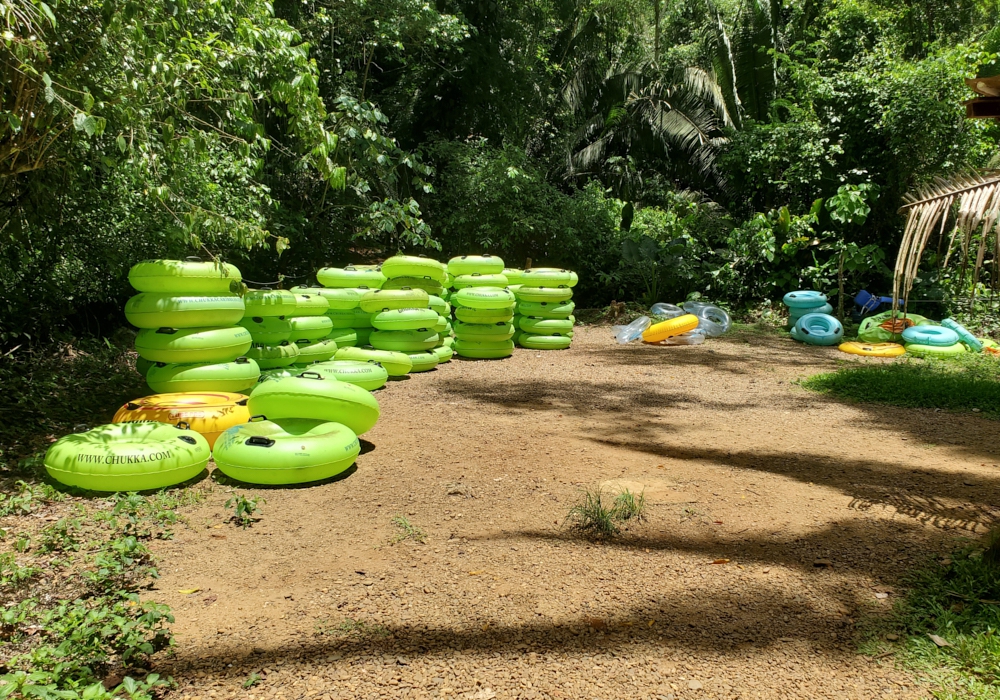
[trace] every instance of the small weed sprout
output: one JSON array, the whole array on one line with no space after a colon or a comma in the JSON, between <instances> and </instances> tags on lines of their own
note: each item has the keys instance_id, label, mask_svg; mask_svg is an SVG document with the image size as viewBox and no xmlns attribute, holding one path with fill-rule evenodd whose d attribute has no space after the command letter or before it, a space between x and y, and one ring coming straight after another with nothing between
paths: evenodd
<instances>
[{"instance_id":1,"label":"small weed sprout","mask_svg":"<svg viewBox=\"0 0 1000 700\"><path fill-rule=\"evenodd\" d=\"M259 673L253 672L243 681L242 686L245 689L249 689L255 686L261 682L262 677Z\"/></svg>"},{"instance_id":2,"label":"small weed sprout","mask_svg":"<svg viewBox=\"0 0 1000 700\"><path fill-rule=\"evenodd\" d=\"M424 531L410 523L408 519L400 514L392 518L392 524L396 526L399 531L392 540L390 544L395 544L409 539L422 544L426 544L426 535Z\"/></svg>"},{"instance_id":3,"label":"small weed sprout","mask_svg":"<svg viewBox=\"0 0 1000 700\"><path fill-rule=\"evenodd\" d=\"M248 498L241 494L237 494L228 499L225 503L225 507L233 509L233 514L230 518L230 521L245 529L249 527L261 518L254 516L260 507L266 500L257 496L252 496Z\"/></svg>"},{"instance_id":4,"label":"small weed sprout","mask_svg":"<svg viewBox=\"0 0 1000 700\"><path fill-rule=\"evenodd\" d=\"M42 530L39 537L38 550L41 553L78 551L82 545L76 536L81 527L79 519L68 519L64 518Z\"/></svg>"},{"instance_id":5,"label":"small weed sprout","mask_svg":"<svg viewBox=\"0 0 1000 700\"><path fill-rule=\"evenodd\" d=\"M625 489L615 497L613 509L616 513L617 519L623 522L631 520L640 521L645 520L645 510L646 504L644 491L637 495L627 489Z\"/></svg>"},{"instance_id":6,"label":"small weed sprout","mask_svg":"<svg viewBox=\"0 0 1000 700\"><path fill-rule=\"evenodd\" d=\"M644 492L637 495L626 489L612 498L599 487L584 489L582 503L573 506L567 514L566 521L574 529L588 535L600 538L611 538L620 534L620 524L630 520L637 521L645 520L645 500Z\"/></svg>"}]
</instances>

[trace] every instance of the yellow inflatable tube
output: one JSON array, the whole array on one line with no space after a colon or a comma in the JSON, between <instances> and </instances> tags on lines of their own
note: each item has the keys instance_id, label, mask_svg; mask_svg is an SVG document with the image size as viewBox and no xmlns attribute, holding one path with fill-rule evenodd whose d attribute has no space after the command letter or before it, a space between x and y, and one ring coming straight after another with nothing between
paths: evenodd
<instances>
[{"instance_id":1,"label":"yellow inflatable tube","mask_svg":"<svg viewBox=\"0 0 1000 700\"><path fill-rule=\"evenodd\" d=\"M113 419L113 423L156 422L174 424L181 422L188 424L190 429L203 435L208 442L211 449L219 435L230 427L248 422L250 415L247 405L248 397L241 394L222 392L186 392L158 394L128 402L117 411Z\"/></svg>"},{"instance_id":2,"label":"yellow inflatable tube","mask_svg":"<svg viewBox=\"0 0 1000 700\"><path fill-rule=\"evenodd\" d=\"M906 350L902 345L895 343L888 342L871 344L872 343L856 342L851 341L840 344L838 349L846 353L864 356L885 357L897 357L905 354Z\"/></svg>"},{"instance_id":3,"label":"yellow inflatable tube","mask_svg":"<svg viewBox=\"0 0 1000 700\"><path fill-rule=\"evenodd\" d=\"M643 332L642 337L644 342L652 343L659 342L673 336L682 334L698 328L699 318L692 314L685 314L656 324L651 326Z\"/></svg>"}]
</instances>

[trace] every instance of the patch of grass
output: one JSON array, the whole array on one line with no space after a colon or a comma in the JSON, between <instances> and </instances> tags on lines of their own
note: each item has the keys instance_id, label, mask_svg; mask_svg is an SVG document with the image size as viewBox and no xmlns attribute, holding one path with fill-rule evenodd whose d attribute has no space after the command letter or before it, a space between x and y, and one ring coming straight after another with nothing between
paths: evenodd
<instances>
[{"instance_id":1,"label":"patch of grass","mask_svg":"<svg viewBox=\"0 0 1000 700\"><path fill-rule=\"evenodd\" d=\"M164 506L160 498L131 495L107 500L79 501L74 509L79 517L64 518L39 529L34 523L44 504L34 499L29 509L20 508L20 523L32 528L33 542L26 533L17 537L25 542L20 554L9 552L0 556L0 594L7 602L0 615L3 643L0 653L5 672L0 677L0 697L65 698L69 700L109 700L128 697L132 700L152 700L173 682L149 671L150 657L173 644L169 626L174 620L167 606L141 599L137 593L157 574L151 554L138 538L143 529L136 524L146 518L155 519ZM115 677L123 679L105 688L104 683ZM69 554L57 563L53 553ZM20 488L22 495L32 489Z\"/></svg>"},{"instance_id":2,"label":"patch of grass","mask_svg":"<svg viewBox=\"0 0 1000 700\"><path fill-rule=\"evenodd\" d=\"M225 507L234 509L230 521L245 529L249 527L254 523L260 520L255 514L266 500L260 497L256 496L247 497L241 494L237 494L229 498L225 503Z\"/></svg>"},{"instance_id":3,"label":"patch of grass","mask_svg":"<svg viewBox=\"0 0 1000 700\"><path fill-rule=\"evenodd\" d=\"M323 635L358 636L363 637L386 637L390 634L387 628L377 623L370 623L360 619L348 618L336 624L332 624L327 620L322 620L316 624L316 633Z\"/></svg>"},{"instance_id":4,"label":"patch of grass","mask_svg":"<svg viewBox=\"0 0 1000 700\"><path fill-rule=\"evenodd\" d=\"M620 534L620 524L630 520L640 521L644 519L645 501L644 492L637 495L626 489L615 495L605 493L600 487L584 489L582 496L582 501L570 508L565 521L572 528L587 535L599 538L611 538Z\"/></svg>"},{"instance_id":5,"label":"patch of grass","mask_svg":"<svg viewBox=\"0 0 1000 700\"><path fill-rule=\"evenodd\" d=\"M412 540L422 544L426 544L426 533L421 529L411 524L407 518L401 515L396 515L391 519L392 524L397 528L398 532L392 539L391 544L395 544L407 540Z\"/></svg>"},{"instance_id":6,"label":"patch of grass","mask_svg":"<svg viewBox=\"0 0 1000 700\"><path fill-rule=\"evenodd\" d=\"M990 356L971 354L952 360L903 360L888 364L850 364L839 369L835 372L815 375L800 382L804 388L857 402L919 408L935 408L958 411L976 411L991 419L1000 419L1000 362Z\"/></svg>"},{"instance_id":7,"label":"patch of grass","mask_svg":"<svg viewBox=\"0 0 1000 700\"><path fill-rule=\"evenodd\" d=\"M970 547L955 552L944 560L929 563L911 574L904 582L908 587L907 593L895 606L891 615L868 621L862 628L862 652L875 655L891 653L904 665L926 675L926 679L938 687L935 698L1000 698L1000 566L983 554L983 547ZM939 646L930 635L938 637L945 645Z\"/></svg>"},{"instance_id":8,"label":"patch of grass","mask_svg":"<svg viewBox=\"0 0 1000 700\"><path fill-rule=\"evenodd\" d=\"M262 677L259 673L253 672L243 681L242 686L245 689L250 689L262 681Z\"/></svg>"},{"instance_id":9,"label":"patch of grass","mask_svg":"<svg viewBox=\"0 0 1000 700\"><path fill-rule=\"evenodd\" d=\"M616 496L614 501L613 510L618 520L623 522L630 520L641 521L645 519L645 509L646 505L644 491L637 495L627 489L625 489Z\"/></svg>"}]
</instances>

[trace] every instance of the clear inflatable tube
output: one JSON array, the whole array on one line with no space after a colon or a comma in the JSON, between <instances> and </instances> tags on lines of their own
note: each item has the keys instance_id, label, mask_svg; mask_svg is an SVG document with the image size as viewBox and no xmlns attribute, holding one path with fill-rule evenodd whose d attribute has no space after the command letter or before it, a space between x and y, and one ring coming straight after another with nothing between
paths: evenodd
<instances>
[{"instance_id":1,"label":"clear inflatable tube","mask_svg":"<svg viewBox=\"0 0 1000 700\"><path fill-rule=\"evenodd\" d=\"M651 308L651 313L657 316L669 319L683 315L687 312L683 308L667 303L655 303Z\"/></svg>"},{"instance_id":2,"label":"clear inflatable tube","mask_svg":"<svg viewBox=\"0 0 1000 700\"><path fill-rule=\"evenodd\" d=\"M726 311L714 305L703 302L685 302L683 308L686 312L696 315L699 320L698 330L702 330L707 337L718 337L728 331L731 325L731 319Z\"/></svg>"},{"instance_id":3,"label":"clear inflatable tube","mask_svg":"<svg viewBox=\"0 0 1000 700\"><path fill-rule=\"evenodd\" d=\"M707 337L705 332L699 327L692 331L675 336L670 337L660 342L661 345L696 345L704 343Z\"/></svg>"},{"instance_id":4,"label":"clear inflatable tube","mask_svg":"<svg viewBox=\"0 0 1000 700\"><path fill-rule=\"evenodd\" d=\"M631 323L627 325L616 335L616 339L619 344L625 344L632 342L641 338L643 333L651 324L651 319L646 316L642 316Z\"/></svg>"}]
</instances>

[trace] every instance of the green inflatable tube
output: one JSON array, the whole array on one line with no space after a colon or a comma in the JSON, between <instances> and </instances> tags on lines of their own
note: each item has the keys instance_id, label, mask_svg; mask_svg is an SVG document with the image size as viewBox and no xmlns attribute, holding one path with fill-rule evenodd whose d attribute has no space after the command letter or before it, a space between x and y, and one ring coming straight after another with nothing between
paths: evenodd
<instances>
[{"instance_id":1,"label":"green inflatable tube","mask_svg":"<svg viewBox=\"0 0 1000 700\"><path fill-rule=\"evenodd\" d=\"M514 344L511 340L503 341L486 341L480 342L456 339L452 347L459 356L474 359L495 359L506 358L513 354Z\"/></svg>"},{"instance_id":2,"label":"green inflatable tube","mask_svg":"<svg viewBox=\"0 0 1000 700\"><path fill-rule=\"evenodd\" d=\"M285 367L266 370L262 370L257 384L251 388L249 393L252 395L263 383L285 377L297 376L304 369L292 366L293 367Z\"/></svg>"},{"instance_id":3,"label":"green inflatable tube","mask_svg":"<svg viewBox=\"0 0 1000 700\"><path fill-rule=\"evenodd\" d=\"M452 300L462 307L481 309L492 309L497 310L512 309L516 301L513 293L506 289L485 287L469 287L453 293Z\"/></svg>"},{"instance_id":4,"label":"green inflatable tube","mask_svg":"<svg viewBox=\"0 0 1000 700\"><path fill-rule=\"evenodd\" d=\"M357 336L357 341L355 345L358 347L363 347L370 346L370 334L375 331L371 326L366 328L357 328L353 329Z\"/></svg>"},{"instance_id":5,"label":"green inflatable tube","mask_svg":"<svg viewBox=\"0 0 1000 700\"><path fill-rule=\"evenodd\" d=\"M301 294L306 295L319 296L326 300L329 309L350 309L358 306L361 297L364 292L360 292L355 288L336 288L314 287L297 286L292 287L290 291L297 295Z\"/></svg>"},{"instance_id":6,"label":"green inflatable tube","mask_svg":"<svg viewBox=\"0 0 1000 700\"><path fill-rule=\"evenodd\" d=\"M265 370L286 367L294 363L300 352L298 345L287 341L273 345L254 345L247 352L246 356L255 361L260 369Z\"/></svg>"},{"instance_id":7,"label":"green inflatable tube","mask_svg":"<svg viewBox=\"0 0 1000 700\"><path fill-rule=\"evenodd\" d=\"M448 335L451 331L451 324L449 318L445 316L438 315L437 319L431 328L435 332L440 336Z\"/></svg>"},{"instance_id":8,"label":"green inflatable tube","mask_svg":"<svg viewBox=\"0 0 1000 700\"><path fill-rule=\"evenodd\" d=\"M956 357L969 352L963 343L959 342L949 346L935 346L912 343L905 344L905 349L907 354L923 358L930 358L947 359Z\"/></svg>"},{"instance_id":9,"label":"green inflatable tube","mask_svg":"<svg viewBox=\"0 0 1000 700\"><path fill-rule=\"evenodd\" d=\"M291 323L283 316L257 316L253 317L244 317L238 324L250 332L252 343L266 345L276 345L290 339L292 330Z\"/></svg>"},{"instance_id":10,"label":"green inflatable tube","mask_svg":"<svg viewBox=\"0 0 1000 700\"><path fill-rule=\"evenodd\" d=\"M220 435L216 443L213 455L217 467L228 476L244 483L274 485L308 483L328 479L345 471L353 464L360 453L360 443L356 434L347 427L336 422L295 418L268 420L256 417L248 423L232 427Z\"/></svg>"},{"instance_id":11,"label":"green inflatable tube","mask_svg":"<svg viewBox=\"0 0 1000 700\"><path fill-rule=\"evenodd\" d=\"M337 342L330 340L325 340L307 341L303 340L298 342L299 353L293 362L297 365L307 365L317 362L323 362L329 360L334 356L338 349Z\"/></svg>"},{"instance_id":12,"label":"green inflatable tube","mask_svg":"<svg viewBox=\"0 0 1000 700\"><path fill-rule=\"evenodd\" d=\"M378 402L369 392L357 386L334 379L326 379L321 374L311 371L305 371L296 377L288 377L265 382L253 392L248 403L248 409L252 415L266 415L273 420L288 418L304 418L342 423L359 435L365 433L376 424L380 412Z\"/></svg>"},{"instance_id":13,"label":"green inflatable tube","mask_svg":"<svg viewBox=\"0 0 1000 700\"><path fill-rule=\"evenodd\" d=\"M504 268L504 264L501 258L487 254L483 255L476 255L458 256L450 259L447 265L447 272L454 277L475 273L484 274L501 274Z\"/></svg>"},{"instance_id":14,"label":"green inflatable tube","mask_svg":"<svg viewBox=\"0 0 1000 700\"><path fill-rule=\"evenodd\" d=\"M155 393L199 392L221 392L242 393L254 386L260 377L260 368L256 362L248 357L241 357L231 362L211 364L200 364L188 365L159 363L150 368L146 376L147 383Z\"/></svg>"},{"instance_id":15,"label":"green inflatable tube","mask_svg":"<svg viewBox=\"0 0 1000 700\"><path fill-rule=\"evenodd\" d=\"M508 281L508 285L519 285L521 282L521 278L524 272L523 270L514 268L505 268L502 272Z\"/></svg>"},{"instance_id":16,"label":"green inflatable tube","mask_svg":"<svg viewBox=\"0 0 1000 700\"><path fill-rule=\"evenodd\" d=\"M250 290L243 297L246 317L258 317L291 316L296 315L297 302L295 294L286 290Z\"/></svg>"},{"instance_id":17,"label":"green inflatable tube","mask_svg":"<svg viewBox=\"0 0 1000 700\"><path fill-rule=\"evenodd\" d=\"M548 318L529 316L521 316L519 323L519 328L528 333L543 335L547 335L564 334L572 331L574 326L575 318L571 316L565 319L559 318Z\"/></svg>"},{"instance_id":18,"label":"green inflatable tube","mask_svg":"<svg viewBox=\"0 0 1000 700\"><path fill-rule=\"evenodd\" d=\"M568 287L535 287L521 286L516 292L517 300L520 302L527 301L532 302L560 302L567 301L572 298L572 289Z\"/></svg>"},{"instance_id":19,"label":"green inflatable tube","mask_svg":"<svg viewBox=\"0 0 1000 700\"><path fill-rule=\"evenodd\" d=\"M440 283L445 283L447 270L443 264L436 260L428 258L416 256L397 255L387 259L380 265L383 273L388 279L410 277L428 277Z\"/></svg>"},{"instance_id":20,"label":"green inflatable tube","mask_svg":"<svg viewBox=\"0 0 1000 700\"><path fill-rule=\"evenodd\" d=\"M325 314L330 310L329 303L323 296L316 294L295 294L296 302L295 312L289 316L296 317L321 316Z\"/></svg>"},{"instance_id":21,"label":"green inflatable tube","mask_svg":"<svg viewBox=\"0 0 1000 700\"><path fill-rule=\"evenodd\" d=\"M144 377L145 377L149 369L155 365L156 363L145 359L141 357L137 357L135 361L135 367L137 372Z\"/></svg>"},{"instance_id":22,"label":"green inflatable tube","mask_svg":"<svg viewBox=\"0 0 1000 700\"><path fill-rule=\"evenodd\" d=\"M575 303L571 301L555 302L542 302L519 301L516 307L516 312L525 316L536 316L544 318L567 318L572 315L575 309Z\"/></svg>"},{"instance_id":23,"label":"green inflatable tube","mask_svg":"<svg viewBox=\"0 0 1000 700\"><path fill-rule=\"evenodd\" d=\"M376 269L369 269L363 266L347 266L343 268L322 268L316 272L317 281L324 287L335 288L368 287L372 289L379 289L386 280L385 274Z\"/></svg>"},{"instance_id":24,"label":"green inflatable tube","mask_svg":"<svg viewBox=\"0 0 1000 700\"><path fill-rule=\"evenodd\" d=\"M414 330L398 331L374 331L368 340L375 349L408 353L431 349L439 343L440 339L439 335L431 329L423 328Z\"/></svg>"},{"instance_id":25,"label":"green inflatable tube","mask_svg":"<svg viewBox=\"0 0 1000 700\"><path fill-rule=\"evenodd\" d=\"M79 488L103 492L152 490L173 486L195 477L205 469L210 453L208 442L201 434L188 429L155 422L138 422L103 425L86 432L67 435L54 442L45 454L44 463L48 474L58 482Z\"/></svg>"},{"instance_id":26,"label":"green inflatable tube","mask_svg":"<svg viewBox=\"0 0 1000 700\"><path fill-rule=\"evenodd\" d=\"M379 312L372 317L372 325L379 331L396 330L415 330L421 328L429 328L436 325L440 317L438 313L429 308L406 308Z\"/></svg>"},{"instance_id":27,"label":"green inflatable tube","mask_svg":"<svg viewBox=\"0 0 1000 700\"><path fill-rule=\"evenodd\" d=\"M334 360L315 364L310 367L310 371L315 371L326 377L353 384L369 391L377 390L386 384L389 376L387 370L377 362L371 361L341 360Z\"/></svg>"},{"instance_id":28,"label":"green inflatable tube","mask_svg":"<svg viewBox=\"0 0 1000 700\"><path fill-rule=\"evenodd\" d=\"M376 313L387 310L406 308L429 308L429 296L425 291L418 289L404 289L402 290L376 290L365 294L360 303L360 308L364 311L370 313Z\"/></svg>"},{"instance_id":29,"label":"green inflatable tube","mask_svg":"<svg viewBox=\"0 0 1000 700\"><path fill-rule=\"evenodd\" d=\"M459 306L455 308L455 316L457 320L467 323L482 324L490 324L495 323L508 322L512 320L514 316L514 308L502 309L477 309Z\"/></svg>"},{"instance_id":30,"label":"green inflatable tube","mask_svg":"<svg viewBox=\"0 0 1000 700\"><path fill-rule=\"evenodd\" d=\"M244 314L244 301L236 294L223 294L211 296L186 296L144 292L131 297L127 302L124 310L127 321L138 328L154 329L164 327L187 328L234 325L240 321Z\"/></svg>"},{"instance_id":31,"label":"green inflatable tube","mask_svg":"<svg viewBox=\"0 0 1000 700\"><path fill-rule=\"evenodd\" d=\"M249 331L242 327L182 329L161 328L156 330L148 329L141 330L136 334L135 347L140 356L150 361L167 363L190 364L227 362L246 354L252 343Z\"/></svg>"},{"instance_id":32,"label":"green inflatable tube","mask_svg":"<svg viewBox=\"0 0 1000 700\"><path fill-rule=\"evenodd\" d=\"M453 336L443 338L440 342L440 346L448 347L453 348L455 340Z\"/></svg>"},{"instance_id":33,"label":"green inflatable tube","mask_svg":"<svg viewBox=\"0 0 1000 700\"><path fill-rule=\"evenodd\" d=\"M230 264L218 262L185 261L173 260L149 260L138 263L131 268L129 274L130 284L138 291L171 294L211 295L239 291L242 287L242 277L238 268Z\"/></svg>"},{"instance_id":34,"label":"green inflatable tube","mask_svg":"<svg viewBox=\"0 0 1000 700\"><path fill-rule=\"evenodd\" d=\"M518 343L521 347L538 350L547 350L566 349L570 347L572 338L566 335L552 334L539 334L526 332L522 332L518 338Z\"/></svg>"},{"instance_id":35,"label":"green inflatable tube","mask_svg":"<svg viewBox=\"0 0 1000 700\"><path fill-rule=\"evenodd\" d=\"M441 316L449 316L451 312L451 305L444 299L437 295L429 295L428 300L428 307L432 309Z\"/></svg>"},{"instance_id":36,"label":"green inflatable tube","mask_svg":"<svg viewBox=\"0 0 1000 700\"><path fill-rule=\"evenodd\" d=\"M290 339L294 342L305 340L318 340L328 335L334 328L333 322L330 317L324 315L319 316L310 316L292 317L288 319L291 329Z\"/></svg>"},{"instance_id":37,"label":"green inflatable tube","mask_svg":"<svg viewBox=\"0 0 1000 700\"><path fill-rule=\"evenodd\" d=\"M334 329L355 328L371 327L373 314L364 311L359 307L349 309L332 309L325 315L331 320Z\"/></svg>"},{"instance_id":38,"label":"green inflatable tube","mask_svg":"<svg viewBox=\"0 0 1000 700\"><path fill-rule=\"evenodd\" d=\"M412 363L411 373L416 373L429 371L435 368L439 363L438 355L432 350L408 353Z\"/></svg>"},{"instance_id":39,"label":"green inflatable tube","mask_svg":"<svg viewBox=\"0 0 1000 700\"><path fill-rule=\"evenodd\" d=\"M973 352L982 352L983 346L981 342L967 329L952 318L947 318L941 321L941 325L955 332L959 337L960 342L966 345L969 350Z\"/></svg>"},{"instance_id":40,"label":"green inflatable tube","mask_svg":"<svg viewBox=\"0 0 1000 700\"><path fill-rule=\"evenodd\" d=\"M459 290L472 287L493 287L506 288L509 283L505 275L501 274L491 274L487 275L476 273L466 275L460 275L456 277L452 285L454 289Z\"/></svg>"},{"instance_id":41,"label":"green inflatable tube","mask_svg":"<svg viewBox=\"0 0 1000 700\"><path fill-rule=\"evenodd\" d=\"M388 279L383 285L382 290L420 289L428 293L428 295L438 295L444 292L444 286L439 282L429 277L399 277Z\"/></svg>"},{"instance_id":42,"label":"green inflatable tube","mask_svg":"<svg viewBox=\"0 0 1000 700\"><path fill-rule=\"evenodd\" d=\"M557 287L564 286L571 287L576 284L575 274L568 270L555 268L533 268L524 271L519 282L524 287Z\"/></svg>"},{"instance_id":43,"label":"green inflatable tube","mask_svg":"<svg viewBox=\"0 0 1000 700\"><path fill-rule=\"evenodd\" d=\"M454 325L454 334L459 340L478 341L492 341L496 342L510 340L516 329L511 321L488 324L470 324L457 321Z\"/></svg>"},{"instance_id":44,"label":"green inflatable tube","mask_svg":"<svg viewBox=\"0 0 1000 700\"><path fill-rule=\"evenodd\" d=\"M338 348L357 345L358 341L358 334L356 330L351 328L334 328L324 339L335 343Z\"/></svg>"},{"instance_id":45,"label":"green inflatable tube","mask_svg":"<svg viewBox=\"0 0 1000 700\"><path fill-rule=\"evenodd\" d=\"M434 348L430 351L437 355L439 365L450 361L454 354L454 350L449 346L443 345Z\"/></svg>"},{"instance_id":46,"label":"green inflatable tube","mask_svg":"<svg viewBox=\"0 0 1000 700\"><path fill-rule=\"evenodd\" d=\"M335 361L345 360L372 361L381 364L386 370L389 376L403 376L409 373L412 368L412 361L407 354L391 351L385 351L356 347L340 348L335 355Z\"/></svg>"}]
</instances>

